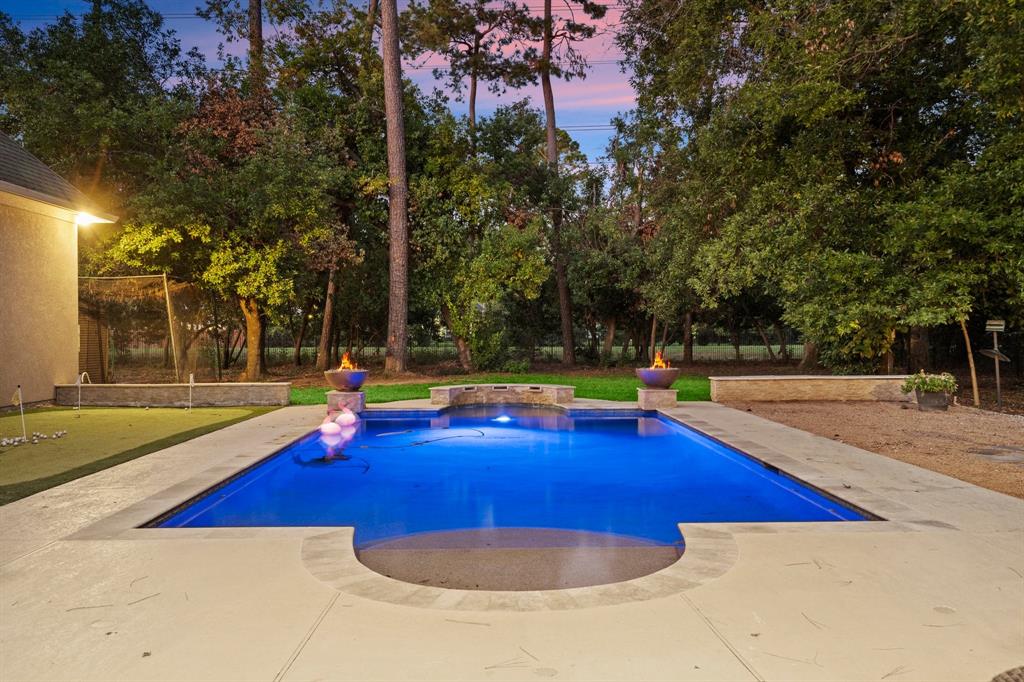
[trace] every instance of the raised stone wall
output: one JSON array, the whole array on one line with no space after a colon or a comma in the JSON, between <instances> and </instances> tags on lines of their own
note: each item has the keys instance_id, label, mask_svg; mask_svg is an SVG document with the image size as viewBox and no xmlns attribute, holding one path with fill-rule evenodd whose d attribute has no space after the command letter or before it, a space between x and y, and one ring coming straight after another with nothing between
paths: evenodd
<instances>
[{"instance_id":1,"label":"raised stone wall","mask_svg":"<svg viewBox=\"0 0 1024 682\"><path fill-rule=\"evenodd\" d=\"M516 404L549 405L571 403L574 399L574 386L538 384L478 384L434 387L430 388L432 405L444 406L482 404Z\"/></svg>"},{"instance_id":2,"label":"raised stone wall","mask_svg":"<svg viewBox=\"0 0 1024 682\"><path fill-rule=\"evenodd\" d=\"M879 375L833 376L811 375L795 376L777 375L773 376L745 376L711 377L711 399L716 402L781 401L879 401L912 402L914 396L901 393L900 387L906 379L906 375Z\"/></svg>"},{"instance_id":3,"label":"raised stone wall","mask_svg":"<svg viewBox=\"0 0 1024 682\"><path fill-rule=\"evenodd\" d=\"M81 389L81 405L88 406L182 407L188 406L189 384L82 384ZM289 404L290 383L197 383L192 388L192 405L196 407L219 406L283 406ZM63 405L76 405L78 400L78 386L74 384L56 385L56 403Z\"/></svg>"}]
</instances>

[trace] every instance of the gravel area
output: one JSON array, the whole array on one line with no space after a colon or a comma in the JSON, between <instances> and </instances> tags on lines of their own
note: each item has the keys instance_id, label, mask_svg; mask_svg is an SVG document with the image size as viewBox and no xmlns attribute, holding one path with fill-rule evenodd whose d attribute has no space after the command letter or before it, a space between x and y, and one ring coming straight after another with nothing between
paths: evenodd
<instances>
[{"instance_id":1,"label":"gravel area","mask_svg":"<svg viewBox=\"0 0 1024 682\"><path fill-rule=\"evenodd\" d=\"M1024 416L996 413L956 405L944 413L921 412L912 405L876 402L754 402L729 404L734 408L748 411L762 417L963 480L979 486L1024 499Z\"/></svg>"}]
</instances>

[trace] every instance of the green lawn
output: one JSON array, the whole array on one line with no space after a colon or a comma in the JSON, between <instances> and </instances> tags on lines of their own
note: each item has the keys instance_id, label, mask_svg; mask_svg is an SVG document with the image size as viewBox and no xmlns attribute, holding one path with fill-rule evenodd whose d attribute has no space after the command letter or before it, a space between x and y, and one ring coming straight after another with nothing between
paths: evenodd
<instances>
[{"instance_id":1,"label":"green lawn","mask_svg":"<svg viewBox=\"0 0 1024 682\"><path fill-rule=\"evenodd\" d=\"M636 401L637 389L641 384L634 376L603 376L544 374L494 374L455 378L450 378L427 383L364 385L367 403L377 403L420 398L429 398L429 386L469 383L543 383L573 385L576 389L576 397L622 401ZM706 376L683 376L674 384L680 400L710 400L710 384ZM291 388L291 404L325 404L327 387L311 388Z\"/></svg>"},{"instance_id":2,"label":"green lawn","mask_svg":"<svg viewBox=\"0 0 1024 682\"><path fill-rule=\"evenodd\" d=\"M35 445L28 444L0 449L0 504L4 504L81 477L275 409L260 407L196 408L190 412L179 408L84 408L80 414L69 408L45 408L26 411L26 427L29 434L36 431L49 435L59 430L67 430L67 435L57 440L47 439ZM22 435L20 415L15 411L0 415L0 437L13 437Z\"/></svg>"}]
</instances>

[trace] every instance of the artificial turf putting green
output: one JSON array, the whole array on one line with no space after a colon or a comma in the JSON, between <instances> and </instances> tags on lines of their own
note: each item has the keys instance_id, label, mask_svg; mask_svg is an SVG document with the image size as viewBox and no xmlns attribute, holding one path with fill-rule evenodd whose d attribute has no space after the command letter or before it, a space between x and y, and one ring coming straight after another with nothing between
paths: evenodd
<instances>
[{"instance_id":1,"label":"artificial turf putting green","mask_svg":"<svg viewBox=\"0 0 1024 682\"><path fill-rule=\"evenodd\" d=\"M443 379L428 383L364 385L367 403L377 403L408 399L429 398L429 387L433 386L470 383L523 383L536 384L541 383L571 385L576 388L575 397L621 401L637 401L637 388L642 385L634 376L610 376L543 374L493 374ZM691 401L710 400L710 383L706 376L681 376L672 387L678 390L678 400ZM291 393L291 404L325 404L327 387L310 388L292 388Z\"/></svg>"},{"instance_id":2,"label":"artificial turf putting green","mask_svg":"<svg viewBox=\"0 0 1024 682\"><path fill-rule=\"evenodd\" d=\"M179 408L83 408L80 413L68 408L47 408L28 410L24 416L28 433L40 432L49 436L60 429L69 432L63 438L42 440L36 445L27 444L0 449L0 505L69 481L270 411L277 408L255 407L196 408L191 411ZM0 415L0 437L10 438L23 434L18 411Z\"/></svg>"}]
</instances>

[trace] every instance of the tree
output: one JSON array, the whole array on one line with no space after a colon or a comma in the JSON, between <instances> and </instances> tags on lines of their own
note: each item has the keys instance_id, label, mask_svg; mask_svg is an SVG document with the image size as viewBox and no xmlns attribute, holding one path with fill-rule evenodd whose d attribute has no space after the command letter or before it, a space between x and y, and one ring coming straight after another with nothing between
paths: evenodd
<instances>
[{"instance_id":1,"label":"tree","mask_svg":"<svg viewBox=\"0 0 1024 682\"><path fill-rule=\"evenodd\" d=\"M406 160L402 76L401 72L398 18L396 0L381 0L382 35L381 40L384 74L384 85L387 137L390 254L389 261L389 306L385 373L401 373L406 372L408 333L408 229L407 220L408 180L406 172Z\"/></svg>"},{"instance_id":2,"label":"tree","mask_svg":"<svg viewBox=\"0 0 1024 682\"><path fill-rule=\"evenodd\" d=\"M1016 70L1021 10L991 3L877 2L872 0L804 1L780 9L753 2L722 4L714 0L695 0L682 6L636 2L627 7L621 43L634 70L641 105L650 115L680 124L679 138L663 154L664 170L675 192L657 206L678 244L696 244L688 281L709 308L745 296L771 295L782 306L783 318L820 346L822 360L834 368L863 372L891 362L896 336L911 327L952 323L1000 292L1020 290L1020 198L1005 193L1018 166L1008 159L1018 152L1021 74ZM976 197L965 211L959 197Z\"/></svg>"},{"instance_id":3,"label":"tree","mask_svg":"<svg viewBox=\"0 0 1024 682\"><path fill-rule=\"evenodd\" d=\"M195 112L180 128L181 143L174 148L145 192L139 194L132 206L135 218L129 219L109 254L109 261L144 269L156 268L186 280L199 282L237 301L246 323L246 366L243 379L257 381L264 371L262 349L265 319L295 301L295 281L324 255L325 242L346 253L352 253L342 225L338 224L331 194L338 177L333 165L297 130L288 114L270 115L262 102L244 96L231 84L211 83Z\"/></svg>"},{"instance_id":4,"label":"tree","mask_svg":"<svg viewBox=\"0 0 1024 682\"><path fill-rule=\"evenodd\" d=\"M586 60L573 46L573 42L592 37L597 30L594 26L578 22L573 19L565 20L555 16L552 12L552 0L544 0L541 40L542 50L536 66L542 87L545 111L546 137L546 156L552 175L557 178L559 153L557 139L554 98L551 77L556 76L568 79L585 76ZM575 345L572 315L572 300L568 279L567 261L562 233L562 209L556 201L551 210L551 238L561 322L562 348L562 364L575 365ZM584 14L594 19L601 19L606 11L604 6L584 0L580 0L579 4Z\"/></svg>"},{"instance_id":5,"label":"tree","mask_svg":"<svg viewBox=\"0 0 1024 682\"><path fill-rule=\"evenodd\" d=\"M476 107L478 88L482 80L493 93L503 92L507 87L518 88L536 81L537 75L530 63L536 59L536 47L524 45L529 36L537 33L537 23L526 7L518 5L514 0L502 0L500 7L487 0L428 0L427 6L411 3L407 12L410 38L404 48L414 56L426 52L438 54L447 61L447 69L434 68L434 78L444 78L458 101L467 100L470 140L474 140L477 120Z\"/></svg>"},{"instance_id":6,"label":"tree","mask_svg":"<svg viewBox=\"0 0 1024 682\"><path fill-rule=\"evenodd\" d=\"M413 180L411 210L416 267L414 277L423 302L433 311L439 311L443 325L452 333L461 366L465 369L503 369L509 338L506 329L516 323L508 318L508 309L521 300L535 300L549 275L543 247L543 210L537 203L521 202L533 168L534 182L542 187L545 170L536 153L543 132L538 114L522 106L500 107L494 116L479 121L480 155L466 161L466 151L473 143L469 128L446 111L435 111L426 148L426 164ZM522 145L507 145L515 138L529 143ZM495 163L492 156L498 151L504 163ZM543 189L535 190L536 198L543 197ZM500 139L497 149L491 144Z\"/></svg>"},{"instance_id":7,"label":"tree","mask_svg":"<svg viewBox=\"0 0 1024 682\"><path fill-rule=\"evenodd\" d=\"M103 0L79 18L67 12L54 22L25 34L4 12L0 16L0 129L14 138L99 203L120 214L133 194L144 188L150 168L158 163L173 138L173 129L189 107L191 86L203 71L202 58L195 52L185 54L173 32L165 28L163 18L140 0Z\"/></svg>"}]
</instances>

